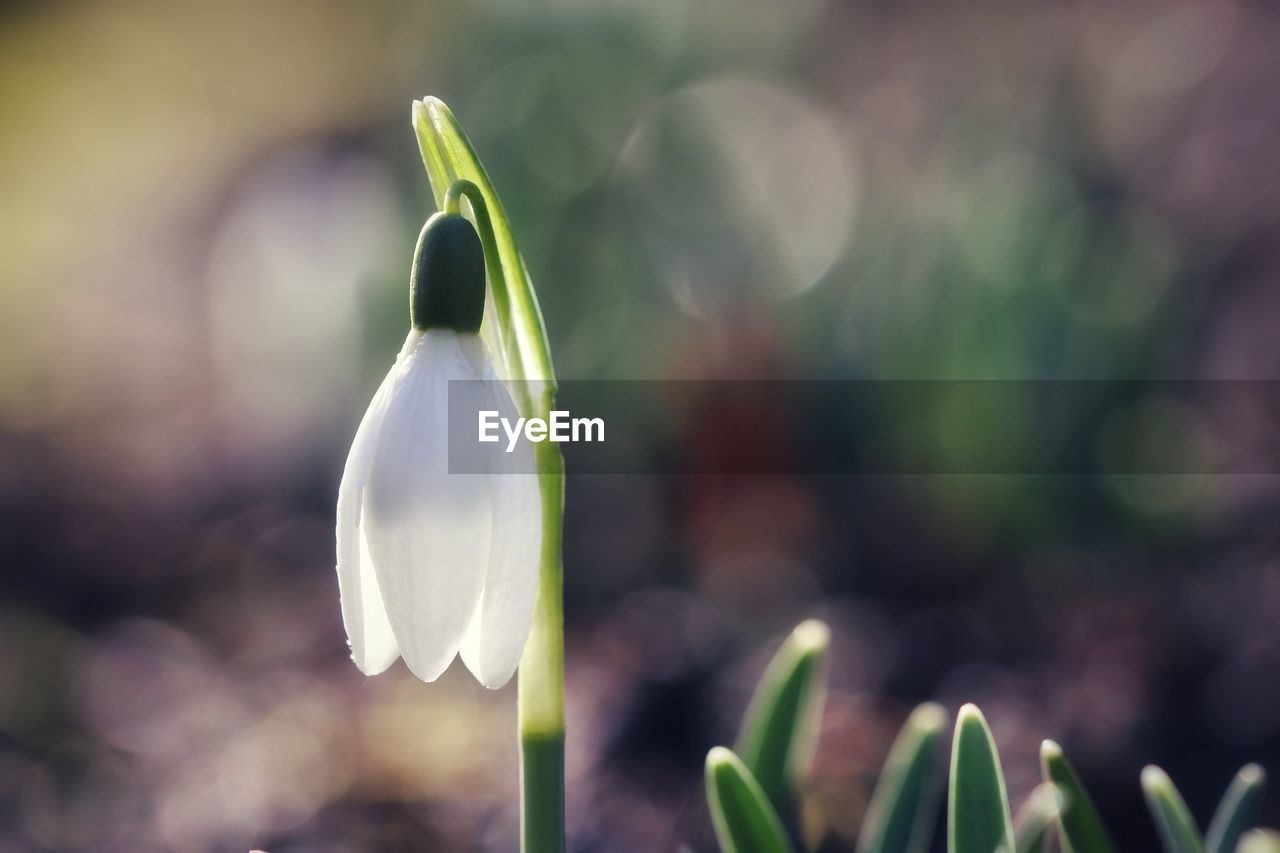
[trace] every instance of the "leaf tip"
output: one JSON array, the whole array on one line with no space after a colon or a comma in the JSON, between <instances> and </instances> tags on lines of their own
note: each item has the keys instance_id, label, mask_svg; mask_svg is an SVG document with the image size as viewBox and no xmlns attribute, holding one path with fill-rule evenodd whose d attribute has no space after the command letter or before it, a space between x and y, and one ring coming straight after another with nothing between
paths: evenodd
<instances>
[{"instance_id":1,"label":"leaf tip","mask_svg":"<svg viewBox=\"0 0 1280 853\"><path fill-rule=\"evenodd\" d=\"M1276 853L1280 848L1280 834L1264 830L1252 830L1242 836L1237 849L1238 853Z\"/></svg>"},{"instance_id":2,"label":"leaf tip","mask_svg":"<svg viewBox=\"0 0 1280 853\"><path fill-rule=\"evenodd\" d=\"M1139 782L1144 790L1150 793L1162 793L1167 791L1171 788L1172 784L1170 779L1163 769L1155 765L1147 765L1142 769Z\"/></svg>"},{"instance_id":3,"label":"leaf tip","mask_svg":"<svg viewBox=\"0 0 1280 853\"><path fill-rule=\"evenodd\" d=\"M825 623L817 619L809 619L794 627L792 637L797 647L803 654L812 655L818 655L826 652L830 644L830 629Z\"/></svg>"},{"instance_id":4,"label":"leaf tip","mask_svg":"<svg viewBox=\"0 0 1280 853\"><path fill-rule=\"evenodd\" d=\"M907 722L913 729L924 734L934 734L945 729L948 723L948 714L941 704L933 702L925 702L916 707L911 713Z\"/></svg>"},{"instance_id":5,"label":"leaf tip","mask_svg":"<svg viewBox=\"0 0 1280 853\"><path fill-rule=\"evenodd\" d=\"M725 770L733 767L737 759L731 750L722 746L715 746L707 753L706 762L706 770L709 775L715 775Z\"/></svg>"},{"instance_id":6,"label":"leaf tip","mask_svg":"<svg viewBox=\"0 0 1280 853\"><path fill-rule=\"evenodd\" d=\"M957 714L957 728L962 728L977 725L985 729L987 728L987 723L980 709L974 703L966 703L959 710Z\"/></svg>"},{"instance_id":7,"label":"leaf tip","mask_svg":"<svg viewBox=\"0 0 1280 853\"><path fill-rule=\"evenodd\" d=\"M453 116L452 112L445 102L439 98L434 96L426 96L420 101L424 113L435 121L443 119L453 120Z\"/></svg>"},{"instance_id":8,"label":"leaf tip","mask_svg":"<svg viewBox=\"0 0 1280 853\"><path fill-rule=\"evenodd\" d=\"M452 119L452 114L447 105L437 97L429 95L412 102L412 123L421 133L440 125L445 117Z\"/></svg>"},{"instance_id":9,"label":"leaf tip","mask_svg":"<svg viewBox=\"0 0 1280 853\"><path fill-rule=\"evenodd\" d=\"M1266 780L1266 773L1263 767L1255 763L1249 763L1243 767L1238 771L1237 776L1243 784L1255 787L1264 784Z\"/></svg>"}]
</instances>

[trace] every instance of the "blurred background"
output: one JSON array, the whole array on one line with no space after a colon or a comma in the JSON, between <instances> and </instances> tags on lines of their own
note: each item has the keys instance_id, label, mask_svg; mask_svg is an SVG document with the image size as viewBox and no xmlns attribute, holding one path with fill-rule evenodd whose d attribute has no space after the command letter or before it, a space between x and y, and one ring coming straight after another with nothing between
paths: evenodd
<instances>
[{"instance_id":1,"label":"blurred background","mask_svg":"<svg viewBox=\"0 0 1280 853\"><path fill-rule=\"evenodd\" d=\"M562 378L1060 378L1097 380L1098 394L1123 395L1131 378L1280 379L1280 16L1265 2L893 4L815 0L485 0L464 4L314 0L202 2L7 3L0 19L0 525L0 851L354 851L515 849L514 686L488 693L457 668L428 688L402 668L368 680L348 661L333 570L333 513L338 480L354 428L404 336L411 242L433 205L408 118L412 98L442 96L468 130L502 195L541 298ZM569 820L573 851L712 850L700 778L706 748L731 741L751 687L776 644L802 617L821 616L833 625L832 688L813 780L808 831L829 851L849 850L890 737L916 701L979 702L992 724L1015 798L1033 787L1040 738L1062 741L1125 851L1156 849L1137 779L1144 762L1165 765L1203 825L1235 768L1251 758L1280 773L1280 479L1263 476L1116 477L1106 465L1170 430L1195 436L1200 426L1172 401L1136 395L1117 421L1065 425L1100 458L1097 473L1072 477L768 478L570 477L566 545ZM1014 448L1042 440L1022 412L958 410L937 443L997 432ZM1237 440L1275 444L1274 414L1245 407L1225 417ZM765 434L781 447L802 430L781 413ZM1280 823L1280 797L1267 793L1264 822ZM689 436L696 448L728 437Z\"/></svg>"}]
</instances>

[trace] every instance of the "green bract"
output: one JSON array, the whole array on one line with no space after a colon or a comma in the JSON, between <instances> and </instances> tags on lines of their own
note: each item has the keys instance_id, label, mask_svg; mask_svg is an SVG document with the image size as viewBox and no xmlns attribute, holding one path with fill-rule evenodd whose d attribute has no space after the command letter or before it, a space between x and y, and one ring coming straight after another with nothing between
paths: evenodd
<instances>
[{"instance_id":1,"label":"green bract","mask_svg":"<svg viewBox=\"0 0 1280 853\"><path fill-rule=\"evenodd\" d=\"M554 386L554 374L544 322L533 286L502 204L470 142L447 106L439 99L428 97L413 104L413 122L422 156L439 209L469 213L475 221L484 249L492 298L489 313L495 322L483 324L482 333L493 352L504 361L509 377L541 380ZM460 195L469 202L470 211L462 211Z\"/></svg>"}]
</instances>

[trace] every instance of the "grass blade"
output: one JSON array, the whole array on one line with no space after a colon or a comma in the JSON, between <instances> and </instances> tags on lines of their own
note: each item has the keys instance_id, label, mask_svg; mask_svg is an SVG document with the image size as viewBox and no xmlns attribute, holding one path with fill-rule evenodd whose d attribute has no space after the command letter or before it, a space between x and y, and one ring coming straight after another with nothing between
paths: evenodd
<instances>
[{"instance_id":1,"label":"grass blade","mask_svg":"<svg viewBox=\"0 0 1280 853\"><path fill-rule=\"evenodd\" d=\"M1066 759L1060 746L1052 740L1045 740L1041 746L1041 766L1044 781L1055 785L1061 793L1063 802L1058 826L1060 845L1064 853L1113 853L1114 848L1090 798L1084 788L1077 774Z\"/></svg>"},{"instance_id":2,"label":"grass blade","mask_svg":"<svg viewBox=\"0 0 1280 853\"><path fill-rule=\"evenodd\" d=\"M1234 853L1243 834L1252 824L1265 780L1265 773L1258 764L1248 764L1237 773L1223 797L1210 823L1206 836L1205 846L1208 853Z\"/></svg>"},{"instance_id":3,"label":"grass blade","mask_svg":"<svg viewBox=\"0 0 1280 853\"><path fill-rule=\"evenodd\" d=\"M1165 772L1159 767L1150 764L1141 773L1141 784L1148 806L1155 821L1165 850L1169 853L1205 853L1204 844L1198 829L1183 799Z\"/></svg>"},{"instance_id":4,"label":"grass blade","mask_svg":"<svg viewBox=\"0 0 1280 853\"><path fill-rule=\"evenodd\" d=\"M819 620L809 620L796 627L769 664L757 687L747 710L735 749L757 780L777 812L785 818L794 815L794 798L800 781L807 770L814 746L825 693L825 660L830 641L829 628Z\"/></svg>"},{"instance_id":5,"label":"grass blade","mask_svg":"<svg viewBox=\"0 0 1280 853\"><path fill-rule=\"evenodd\" d=\"M787 853L791 848L780 820L757 781L739 758L731 750L717 746L708 753L705 770L708 801L716 834L722 853Z\"/></svg>"},{"instance_id":6,"label":"grass blade","mask_svg":"<svg viewBox=\"0 0 1280 853\"><path fill-rule=\"evenodd\" d=\"M999 850L1010 851L1015 850L1006 789L996 748L986 721L976 706L968 703L959 710L953 743L948 804L948 853L992 853Z\"/></svg>"},{"instance_id":7,"label":"grass blade","mask_svg":"<svg viewBox=\"0 0 1280 853\"><path fill-rule=\"evenodd\" d=\"M935 703L926 703L916 708L904 724L891 749L867 810L857 844L858 853L912 853L927 847L932 826L939 787L936 783L938 746L949 719L945 710Z\"/></svg>"}]
</instances>

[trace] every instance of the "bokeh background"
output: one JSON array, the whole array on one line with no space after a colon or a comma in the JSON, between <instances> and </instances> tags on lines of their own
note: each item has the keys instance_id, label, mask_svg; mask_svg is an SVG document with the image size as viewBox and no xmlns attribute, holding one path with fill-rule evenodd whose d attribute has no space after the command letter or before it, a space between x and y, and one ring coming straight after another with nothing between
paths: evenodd
<instances>
[{"instance_id":1,"label":"bokeh background","mask_svg":"<svg viewBox=\"0 0 1280 853\"><path fill-rule=\"evenodd\" d=\"M454 107L499 187L540 295L562 378L1073 378L1123 396L1128 378L1278 378L1280 362L1280 16L1264 2L893 4L815 0L488 0L452 5L427 1L68 2L7 4L0 13L0 632L0 851L350 851L515 849L514 689L488 693L458 670L428 688L401 667L367 680L348 662L332 567L335 490L353 429L403 337L411 241L433 207L408 117L411 99L435 93ZM1269 476L1109 476L1106 454L1140 452L1148 436L1200 429L1174 402L1137 396L1118 423L1078 425L1103 462L1077 477L770 478L570 477L566 545L570 833L575 851L712 850L699 776L706 748L731 740L750 689L777 641L801 618L820 615L833 625L832 686L811 790L810 830L830 851L848 850L891 736L915 701L979 702L993 725L1015 797L1033 786L1040 738L1062 741L1125 850L1156 849L1136 779L1143 762L1164 764L1203 823L1235 768L1253 758L1280 772L1280 482ZM1014 447L1041 439L1017 412L959 411L939 443L998 433ZM1248 407L1226 419L1239 436L1274 448L1276 422ZM795 427L782 412L766 434L784 445ZM1270 793L1262 817L1280 823L1280 801Z\"/></svg>"}]
</instances>

